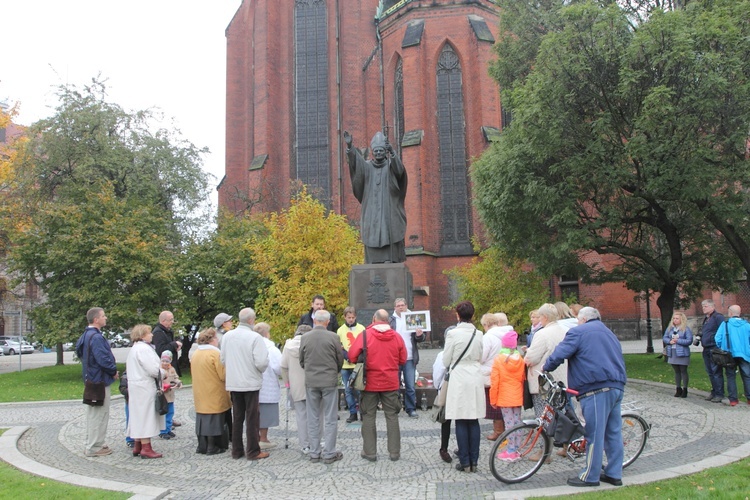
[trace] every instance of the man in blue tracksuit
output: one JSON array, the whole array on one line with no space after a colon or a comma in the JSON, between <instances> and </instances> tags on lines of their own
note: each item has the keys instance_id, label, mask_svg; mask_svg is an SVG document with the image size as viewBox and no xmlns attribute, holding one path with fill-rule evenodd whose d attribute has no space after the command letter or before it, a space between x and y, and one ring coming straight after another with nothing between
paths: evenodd
<instances>
[{"instance_id":1,"label":"man in blue tracksuit","mask_svg":"<svg viewBox=\"0 0 750 500\"><path fill-rule=\"evenodd\" d=\"M544 371L552 371L568 359L568 383L571 389L576 390L585 421L585 436L587 443L586 465L579 474L568 479L567 484L573 486L598 486L603 481L616 486L622 485L623 442L622 437L621 403L627 378L620 342L611 330L602 323L599 311L591 307L583 307L578 314L578 326L570 329L563 340L556 348L543 367ZM602 471L603 451L608 459L607 465Z\"/></svg>"}]
</instances>

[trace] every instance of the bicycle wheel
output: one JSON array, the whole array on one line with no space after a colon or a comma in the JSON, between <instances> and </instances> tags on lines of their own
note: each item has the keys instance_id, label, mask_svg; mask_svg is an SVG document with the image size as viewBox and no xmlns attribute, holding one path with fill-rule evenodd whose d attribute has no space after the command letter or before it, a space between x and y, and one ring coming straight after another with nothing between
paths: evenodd
<instances>
[{"instance_id":1,"label":"bicycle wheel","mask_svg":"<svg viewBox=\"0 0 750 500\"><path fill-rule=\"evenodd\" d=\"M626 413L622 415L622 435L624 447L623 464L623 468L627 467L635 461L640 455L644 449L650 432L650 426L641 416L633 413Z\"/></svg>"},{"instance_id":2,"label":"bicycle wheel","mask_svg":"<svg viewBox=\"0 0 750 500\"><path fill-rule=\"evenodd\" d=\"M550 443L543 428L534 424L527 423L516 426L504 432L501 436L497 438L490 454L490 470L496 479L509 484L521 482L529 478L540 468L550 451Z\"/></svg>"}]
</instances>

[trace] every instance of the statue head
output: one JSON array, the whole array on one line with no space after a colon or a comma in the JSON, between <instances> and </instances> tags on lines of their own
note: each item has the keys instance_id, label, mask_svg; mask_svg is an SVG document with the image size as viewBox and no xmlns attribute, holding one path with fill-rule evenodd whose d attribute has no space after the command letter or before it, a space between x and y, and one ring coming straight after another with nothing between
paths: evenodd
<instances>
[{"instance_id":1,"label":"statue head","mask_svg":"<svg viewBox=\"0 0 750 500\"><path fill-rule=\"evenodd\" d=\"M385 137L382 132L378 131L373 137L371 143L371 147L374 159L379 162L385 159L386 155L386 142Z\"/></svg>"}]
</instances>

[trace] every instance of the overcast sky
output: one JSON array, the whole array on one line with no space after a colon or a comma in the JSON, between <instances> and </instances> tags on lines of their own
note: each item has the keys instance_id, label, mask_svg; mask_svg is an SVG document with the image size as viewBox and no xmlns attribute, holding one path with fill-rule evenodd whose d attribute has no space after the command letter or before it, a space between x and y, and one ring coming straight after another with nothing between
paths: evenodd
<instances>
[{"instance_id":1,"label":"overcast sky","mask_svg":"<svg viewBox=\"0 0 750 500\"><path fill-rule=\"evenodd\" d=\"M204 168L216 178L211 181L214 189L224 173L226 28L242 0L18 0L0 3L0 29L4 46L0 58L0 99L12 104L19 103L20 113L16 121L24 126L51 115L56 104L55 87L66 82L82 86L99 74L106 80L110 100L131 111L156 107L164 113L165 120L161 125L170 128L173 121L184 137L199 147L207 146L212 152L205 156Z\"/></svg>"}]
</instances>

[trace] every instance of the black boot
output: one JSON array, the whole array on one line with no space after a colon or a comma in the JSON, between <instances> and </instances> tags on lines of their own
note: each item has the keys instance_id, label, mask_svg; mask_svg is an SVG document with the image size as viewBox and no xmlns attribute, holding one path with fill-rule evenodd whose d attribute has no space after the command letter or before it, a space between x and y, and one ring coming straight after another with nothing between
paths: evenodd
<instances>
[{"instance_id":1,"label":"black boot","mask_svg":"<svg viewBox=\"0 0 750 500\"><path fill-rule=\"evenodd\" d=\"M687 388L683 388L681 392L681 396L682 398L686 398L688 394L688 392Z\"/></svg>"},{"instance_id":2,"label":"black boot","mask_svg":"<svg viewBox=\"0 0 750 500\"><path fill-rule=\"evenodd\" d=\"M682 389L679 387L676 388L676 392L674 396L675 397L681 397L682 395Z\"/></svg>"}]
</instances>

